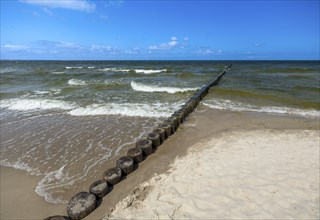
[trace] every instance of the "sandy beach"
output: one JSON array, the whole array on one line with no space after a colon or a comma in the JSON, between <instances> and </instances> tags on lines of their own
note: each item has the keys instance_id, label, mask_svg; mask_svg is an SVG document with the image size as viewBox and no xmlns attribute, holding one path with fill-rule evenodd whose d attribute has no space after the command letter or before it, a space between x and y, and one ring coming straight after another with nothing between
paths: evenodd
<instances>
[{"instance_id":1,"label":"sandy beach","mask_svg":"<svg viewBox=\"0 0 320 220\"><path fill-rule=\"evenodd\" d=\"M104 197L100 206L84 219L91 219L114 218L172 218L203 218L209 214L218 218L299 218L307 216L312 219L319 217L319 161L319 127L318 120L296 117L287 117L258 113L233 112L213 110L200 105L195 112L191 114L186 122L180 126L179 130L157 149L157 151L140 164L138 169L114 187L108 195ZM24 172L1 167L1 219L41 219L54 215L66 215L66 204L56 205L45 202L43 198L39 197L34 191L41 177L28 175ZM148 204L156 204L157 209L148 208ZM78 186L84 191L88 191L88 186ZM102 173L105 168L100 168Z\"/></svg>"},{"instance_id":2,"label":"sandy beach","mask_svg":"<svg viewBox=\"0 0 320 220\"><path fill-rule=\"evenodd\" d=\"M213 138L199 143L191 147L187 156L177 158L171 166L169 173L158 175L134 189L133 193L118 204L108 219L252 219L319 219L319 132L306 130L287 131L258 130L256 131L240 131L223 134L218 138Z\"/></svg>"},{"instance_id":3,"label":"sandy beach","mask_svg":"<svg viewBox=\"0 0 320 220\"><path fill-rule=\"evenodd\" d=\"M124 0L0 0L0 182L0 220L153 220L157 219L236 220L288 220L320 220L320 0L243 1L189 0L128 1Z\"/></svg>"}]
</instances>

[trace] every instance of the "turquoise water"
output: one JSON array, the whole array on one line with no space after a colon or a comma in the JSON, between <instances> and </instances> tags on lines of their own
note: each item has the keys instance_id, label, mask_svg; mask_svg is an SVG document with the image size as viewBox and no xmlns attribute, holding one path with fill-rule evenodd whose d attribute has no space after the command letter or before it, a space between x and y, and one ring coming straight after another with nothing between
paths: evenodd
<instances>
[{"instance_id":1,"label":"turquoise water","mask_svg":"<svg viewBox=\"0 0 320 220\"><path fill-rule=\"evenodd\" d=\"M225 111L249 111L288 116L308 117L319 120L320 106L320 61L120 61L1 61L0 75L1 79L0 95L1 165L24 170L33 175L43 176L35 191L49 202L61 203L66 201L66 192L74 193L82 189L83 183L100 177L101 172L100 168L109 166L141 137L177 109L209 80L215 77L228 65L232 63L232 69L223 78L218 87L213 88L202 102L205 107Z\"/></svg>"}]
</instances>

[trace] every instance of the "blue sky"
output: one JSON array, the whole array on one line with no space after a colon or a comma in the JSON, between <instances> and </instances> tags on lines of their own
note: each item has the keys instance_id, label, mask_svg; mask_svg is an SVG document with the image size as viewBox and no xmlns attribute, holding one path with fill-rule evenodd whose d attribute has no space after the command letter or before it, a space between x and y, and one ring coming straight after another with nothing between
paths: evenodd
<instances>
[{"instance_id":1,"label":"blue sky","mask_svg":"<svg viewBox=\"0 0 320 220\"><path fill-rule=\"evenodd\" d=\"M134 60L190 60L213 60L236 59L242 60L291 59L319 59L319 0L315 1L302 0L298 1L212 1L153 1L121 0L109 1L75 0L1 0L1 59L97 60L121 60L125 59Z\"/></svg>"}]
</instances>

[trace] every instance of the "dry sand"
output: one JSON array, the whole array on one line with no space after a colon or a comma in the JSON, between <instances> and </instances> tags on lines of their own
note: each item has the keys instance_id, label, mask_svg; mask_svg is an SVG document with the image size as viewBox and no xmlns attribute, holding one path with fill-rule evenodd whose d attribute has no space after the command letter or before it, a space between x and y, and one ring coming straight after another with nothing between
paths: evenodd
<instances>
[{"instance_id":1,"label":"dry sand","mask_svg":"<svg viewBox=\"0 0 320 220\"><path fill-rule=\"evenodd\" d=\"M298 130L294 131L282 131L259 130L255 131L241 131L225 133L218 138L213 138L207 141L203 141L193 146L189 151L188 156L177 158L171 166L170 173L158 175L134 189L133 193L118 204L109 219L254 219L319 219L319 131Z\"/></svg>"},{"instance_id":2,"label":"dry sand","mask_svg":"<svg viewBox=\"0 0 320 220\"><path fill-rule=\"evenodd\" d=\"M203 146L203 140L219 139L220 136L227 137L234 137L239 132L249 132L257 130L269 130L269 132L281 132L285 130L289 135L292 130L292 137L299 135L298 130L313 130L313 132L319 132L319 120L291 117L275 116L259 113L232 112L215 110L208 109L200 105L197 109L195 113L191 114L186 122L180 126L179 130L164 143L159 147L157 151L140 164L138 169L127 177L125 180L116 185L108 195L104 197L102 203L95 211L85 218L91 220L100 219L110 214L110 210L119 202L127 197L138 186L151 179L155 173L162 174L168 172L171 167L171 163L178 157L182 158L187 155L188 149L196 149L195 145L199 147L199 141ZM43 198L37 195L34 190L42 177L28 175L23 171L13 170L15 169L1 167L0 180L1 191L0 194L1 203L0 212L0 219L42 219L52 215L66 215L66 204L56 205L45 202ZM89 185L78 186L83 191L87 191ZM212 196L212 202L219 202L219 199ZM106 167L101 167L101 174L108 168ZM240 139L247 136L241 136L237 139ZM258 141L253 138L252 141ZM310 160L307 157L306 161ZM319 175L319 172L314 174Z\"/></svg>"}]
</instances>

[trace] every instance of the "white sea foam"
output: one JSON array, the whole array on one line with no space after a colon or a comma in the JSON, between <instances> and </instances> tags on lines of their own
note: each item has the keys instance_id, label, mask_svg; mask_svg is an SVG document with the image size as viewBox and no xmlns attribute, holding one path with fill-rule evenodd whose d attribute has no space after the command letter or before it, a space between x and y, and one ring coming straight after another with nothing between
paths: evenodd
<instances>
[{"instance_id":1,"label":"white sea foam","mask_svg":"<svg viewBox=\"0 0 320 220\"><path fill-rule=\"evenodd\" d=\"M112 72L126 72L133 71L137 73L146 74L151 74L165 72L168 70L164 69L155 70L151 69L133 69L117 68L106 68L102 69L99 69L99 71Z\"/></svg>"},{"instance_id":2,"label":"white sea foam","mask_svg":"<svg viewBox=\"0 0 320 220\"><path fill-rule=\"evenodd\" d=\"M171 114L176 110L177 110L182 103L168 104L170 103L156 103L152 104L132 103L108 103L106 104L94 104L86 107L82 107L71 110L69 114L76 116L102 115L120 115L134 117L156 117L154 118L163 117L167 117Z\"/></svg>"},{"instance_id":3,"label":"white sea foam","mask_svg":"<svg viewBox=\"0 0 320 220\"><path fill-rule=\"evenodd\" d=\"M158 70L154 70L140 69L137 69L133 70L137 73L150 74L165 72L168 70L164 69Z\"/></svg>"},{"instance_id":4,"label":"white sea foam","mask_svg":"<svg viewBox=\"0 0 320 220\"><path fill-rule=\"evenodd\" d=\"M34 91L34 93L39 95L48 94L59 94L61 91L61 89L52 89L50 90L38 90Z\"/></svg>"},{"instance_id":5,"label":"white sea foam","mask_svg":"<svg viewBox=\"0 0 320 220\"><path fill-rule=\"evenodd\" d=\"M18 99L13 99L1 100L0 108L6 108L12 110L22 111L41 110L48 110L53 109L68 110L73 109L77 107L74 103L71 103L59 100L43 99L20 99L16 98Z\"/></svg>"},{"instance_id":6,"label":"white sea foam","mask_svg":"<svg viewBox=\"0 0 320 220\"><path fill-rule=\"evenodd\" d=\"M56 204L60 204L67 203L67 202L60 198L53 198L53 197L49 192L48 194L48 189L55 187L59 184L60 185L64 183L62 182L66 182L64 178L66 178L63 172L64 169L66 165L65 165L58 169L58 170L47 173L44 178L40 181L35 189L35 191L39 196L44 197L44 199L48 202Z\"/></svg>"},{"instance_id":7,"label":"white sea foam","mask_svg":"<svg viewBox=\"0 0 320 220\"><path fill-rule=\"evenodd\" d=\"M53 72L51 73L57 75L64 74L64 72L62 71L55 71L57 72Z\"/></svg>"},{"instance_id":8,"label":"white sea foam","mask_svg":"<svg viewBox=\"0 0 320 220\"><path fill-rule=\"evenodd\" d=\"M69 85L77 86L81 86L86 85L86 82L82 80L76 79L72 79L68 80L68 82Z\"/></svg>"},{"instance_id":9,"label":"white sea foam","mask_svg":"<svg viewBox=\"0 0 320 220\"><path fill-rule=\"evenodd\" d=\"M128 72L131 70L129 69L115 68L106 68L102 69L99 69L99 71L110 72Z\"/></svg>"},{"instance_id":10,"label":"white sea foam","mask_svg":"<svg viewBox=\"0 0 320 220\"><path fill-rule=\"evenodd\" d=\"M162 87L154 85L146 85L141 83L137 83L133 81L132 80L131 85L132 89L136 91L149 92L164 92L172 94L175 93L181 92L194 91L198 89L199 88L186 88L168 87Z\"/></svg>"},{"instance_id":11,"label":"white sea foam","mask_svg":"<svg viewBox=\"0 0 320 220\"><path fill-rule=\"evenodd\" d=\"M38 90L33 92L36 94L40 94L39 95L45 94L49 94L51 92L49 91L42 90Z\"/></svg>"},{"instance_id":12,"label":"white sea foam","mask_svg":"<svg viewBox=\"0 0 320 220\"><path fill-rule=\"evenodd\" d=\"M84 67L78 66L73 66L75 67L67 66L64 68L69 69L82 69Z\"/></svg>"},{"instance_id":13,"label":"white sea foam","mask_svg":"<svg viewBox=\"0 0 320 220\"><path fill-rule=\"evenodd\" d=\"M2 161L1 160L0 165L6 167L11 167L18 170L22 170L27 172L32 175L39 175L39 170L31 168L31 167L24 163L20 161L17 161L13 163L10 163L6 161Z\"/></svg>"},{"instance_id":14,"label":"white sea foam","mask_svg":"<svg viewBox=\"0 0 320 220\"><path fill-rule=\"evenodd\" d=\"M226 110L235 111L241 111L246 112L244 111L253 112L259 112L273 114L283 114L300 116L307 117L320 117L320 111L316 110L308 110L292 108L285 107L269 106L256 106L239 102L231 101L232 100L218 99L211 99L213 100L208 100L203 102L204 105L214 109Z\"/></svg>"},{"instance_id":15,"label":"white sea foam","mask_svg":"<svg viewBox=\"0 0 320 220\"><path fill-rule=\"evenodd\" d=\"M110 85L123 85L127 83L119 81L111 80L104 80L103 84ZM98 82L97 84L99 84Z\"/></svg>"},{"instance_id":16,"label":"white sea foam","mask_svg":"<svg viewBox=\"0 0 320 220\"><path fill-rule=\"evenodd\" d=\"M88 66L90 67L86 67L89 69L95 69L95 66Z\"/></svg>"},{"instance_id":17,"label":"white sea foam","mask_svg":"<svg viewBox=\"0 0 320 220\"><path fill-rule=\"evenodd\" d=\"M10 67L3 67L1 66L0 70L0 74L9 73L13 72L17 72L19 70L17 68L9 66Z\"/></svg>"}]
</instances>

